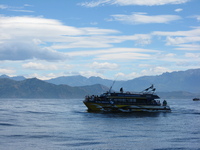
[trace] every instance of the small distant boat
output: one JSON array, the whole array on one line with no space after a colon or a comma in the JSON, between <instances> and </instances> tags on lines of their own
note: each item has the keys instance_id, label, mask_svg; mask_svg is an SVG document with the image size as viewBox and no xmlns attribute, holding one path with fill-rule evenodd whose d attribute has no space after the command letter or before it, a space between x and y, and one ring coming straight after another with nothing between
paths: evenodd
<instances>
[{"instance_id":1,"label":"small distant boat","mask_svg":"<svg viewBox=\"0 0 200 150\"><path fill-rule=\"evenodd\" d=\"M200 98L194 98L193 101L200 101Z\"/></svg>"},{"instance_id":2,"label":"small distant boat","mask_svg":"<svg viewBox=\"0 0 200 150\"><path fill-rule=\"evenodd\" d=\"M101 94L100 96L96 96L94 95L90 96L86 96L84 101L83 102L87 107L89 112L90 111L96 111L115 112L133 112L137 111L152 112L171 112L171 108L167 105L167 101L165 99L162 104L161 104L160 100L156 100L160 98L160 97L154 93L156 89L152 86L139 93L137 93L123 92L123 88L120 89L120 92L111 92L112 85L111 87L109 91L109 92Z\"/></svg>"}]
</instances>

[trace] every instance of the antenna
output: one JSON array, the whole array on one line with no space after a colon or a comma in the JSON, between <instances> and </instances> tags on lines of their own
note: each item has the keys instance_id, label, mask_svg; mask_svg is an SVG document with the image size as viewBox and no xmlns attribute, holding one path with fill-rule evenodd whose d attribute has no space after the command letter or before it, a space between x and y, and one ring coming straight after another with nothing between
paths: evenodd
<instances>
[{"instance_id":1,"label":"antenna","mask_svg":"<svg viewBox=\"0 0 200 150\"><path fill-rule=\"evenodd\" d=\"M109 93L111 93L111 90L116 81L117 77L116 78L113 82L109 90Z\"/></svg>"},{"instance_id":2,"label":"antenna","mask_svg":"<svg viewBox=\"0 0 200 150\"><path fill-rule=\"evenodd\" d=\"M116 80L114 80L109 90L109 93L111 93L112 86L113 86Z\"/></svg>"}]
</instances>

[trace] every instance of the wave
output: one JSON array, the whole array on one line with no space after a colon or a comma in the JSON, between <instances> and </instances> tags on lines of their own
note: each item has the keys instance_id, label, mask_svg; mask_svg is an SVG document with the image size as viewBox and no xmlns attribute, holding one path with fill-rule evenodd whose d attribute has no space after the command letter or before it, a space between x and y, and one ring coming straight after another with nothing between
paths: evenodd
<instances>
[{"instance_id":1,"label":"wave","mask_svg":"<svg viewBox=\"0 0 200 150\"><path fill-rule=\"evenodd\" d=\"M41 111L26 111L22 113L36 114L55 114L51 112Z\"/></svg>"},{"instance_id":2,"label":"wave","mask_svg":"<svg viewBox=\"0 0 200 150\"><path fill-rule=\"evenodd\" d=\"M7 123L0 123L0 126L17 126L15 124Z\"/></svg>"}]
</instances>

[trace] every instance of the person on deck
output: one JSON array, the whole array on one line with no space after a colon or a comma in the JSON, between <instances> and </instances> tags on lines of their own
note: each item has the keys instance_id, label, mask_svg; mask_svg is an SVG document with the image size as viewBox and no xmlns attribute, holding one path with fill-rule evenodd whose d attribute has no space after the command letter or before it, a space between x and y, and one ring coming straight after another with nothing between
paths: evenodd
<instances>
[{"instance_id":1,"label":"person on deck","mask_svg":"<svg viewBox=\"0 0 200 150\"><path fill-rule=\"evenodd\" d=\"M122 94L123 92L123 88L121 86L120 91Z\"/></svg>"},{"instance_id":2,"label":"person on deck","mask_svg":"<svg viewBox=\"0 0 200 150\"><path fill-rule=\"evenodd\" d=\"M165 99L163 102L163 106L167 106L167 101Z\"/></svg>"}]
</instances>

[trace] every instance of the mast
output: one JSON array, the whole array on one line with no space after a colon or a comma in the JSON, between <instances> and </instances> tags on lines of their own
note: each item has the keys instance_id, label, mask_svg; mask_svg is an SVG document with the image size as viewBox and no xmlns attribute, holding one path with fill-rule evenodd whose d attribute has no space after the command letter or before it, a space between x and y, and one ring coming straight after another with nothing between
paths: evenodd
<instances>
[{"instance_id":1,"label":"mast","mask_svg":"<svg viewBox=\"0 0 200 150\"><path fill-rule=\"evenodd\" d=\"M114 80L109 90L109 93L111 93L112 87L115 83L116 80Z\"/></svg>"}]
</instances>

